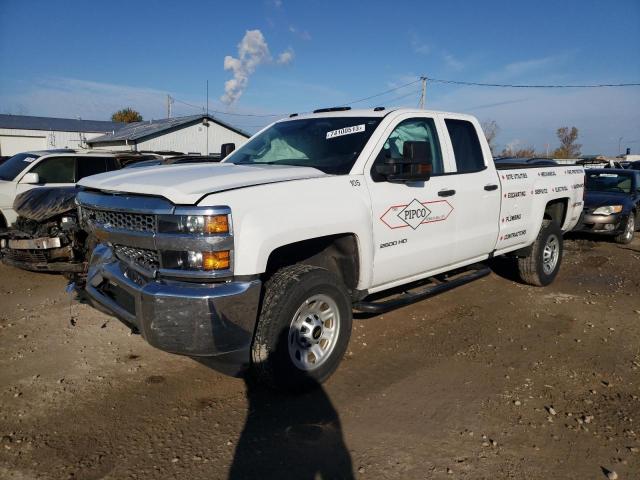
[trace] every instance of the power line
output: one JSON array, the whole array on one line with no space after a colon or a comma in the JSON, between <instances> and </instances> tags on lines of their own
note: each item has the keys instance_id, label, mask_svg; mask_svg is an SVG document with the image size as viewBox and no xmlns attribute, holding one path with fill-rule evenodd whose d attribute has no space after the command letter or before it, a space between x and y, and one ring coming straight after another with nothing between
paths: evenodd
<instances>
[{"instance_id":1,"label":"power line","mask_svg":"<svg viewBox=\"0 0 640 480\"><path fill-rule=\"evenodd\" d=\"M572 85L552 84L510 84L488 83L440 79L424 76L419 78L433 82L447 84L452 84L470 86L497 87L504 88L597 88L620 87L640 86L640 83L626 83L604 84L576 84Z\"/></svg>"},{"instance_id":2,"label":"power line","mask_svg":"<svg viewBox=\"0 0 640 480\"><path fill-rule=\"evenodd\" d=\"M352 101L339 105L340 106L346 106L351 105L355 103L359 103L367 100L381 96L386 94L406 87L412 85L421 81L421 77L416 80L408 83L373 95Z\"/></svg>"}]
</instances>

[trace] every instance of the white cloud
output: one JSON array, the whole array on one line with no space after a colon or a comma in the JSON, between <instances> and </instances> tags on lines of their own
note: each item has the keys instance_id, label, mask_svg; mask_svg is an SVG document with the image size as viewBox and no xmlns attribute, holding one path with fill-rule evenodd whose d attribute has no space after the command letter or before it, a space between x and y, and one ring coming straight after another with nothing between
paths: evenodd
<instances>
[{"instance_id":1,"label":"white cloud","mask_svg":"<svg viewBox=\"0 0 640 480\"><path fill-rule=\"evenodd\" d=\"M459 60L451 54L447 53L444 53L443 56L445 63L450 69L459 71L463 69L464 69L464 63Z\"/></svg>"},{"instance_id":2,"label":"white cloud","mask_svg":"<svg viewBox=\"0 0 640 480\"><path fill-rule=\"evenodd\" d=\"M225 104L230 105L236 102L242 95L247 87L249 79L259 65L264 64L272 63L273 59L270 53L268 45L261 31L256 29L247 31L238 46L238 58L229 55L224 57L224 70L230 70L233 74L233 78L225 82L225 94L219 99ZM284 65L290 63L294 56L293 49L289 49L279 54L276 60L276 64Z\"/></svg>"},{"instance_id":3,"label":"white cloud","mask_svg":"<svg viewBox=\"0 0 640 480\"><path fill-rule=\"evenodd\" d=\"M290 25L288 29L293 34L297 36L301 39L307 41L311 40L311 34L306 30L302 30L297 27L293 25Z\"/></svg>"},{"instance_id":4,"label":"white cloud","mask_svg":"<svg viewBox=\"0 0 640 480\"><path fill-rule=\"evenodd\" d=\"M292 62L294 58L294 54L293 50L290 48L285 51L279 54L277 59L276 62L278 65L286 65Z\"/></svg>"},{"instance_id":5,"label":"white cloud","mask_svg":"<svg viewBox=\"0 0 640 480\"><path fill-rule=\"evenodd\" d=\"M428 44L422 41L422 39L414 32L410 32L410 43L412 48L414 52L423 55L427 55L431 53L432 47Z\"/></svg>"},{"instance_id":6,"label":"white cloud","mask_svg":"<svg viewBox=\"0 0 640 480\"><path fill-rule=\"evenodd\" d=\"M115 111L128 106L142 113L144 118L162 118L166 116L166 92L157 89L114 84L59 77L48 77L28 86L25 90L11 95L0 94L0 111L21 114L59 117L93 119L107 119ZM195 112L191 110L184 114Z\"/></svg>"}]
</instances>

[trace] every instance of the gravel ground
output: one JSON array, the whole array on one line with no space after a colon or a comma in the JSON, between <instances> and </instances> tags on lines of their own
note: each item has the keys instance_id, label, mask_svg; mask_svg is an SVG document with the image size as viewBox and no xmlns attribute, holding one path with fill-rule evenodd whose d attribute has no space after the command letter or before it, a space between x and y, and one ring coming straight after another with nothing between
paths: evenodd
<instances>
[{"instance_id":1,"label":"gravel ground","mask_svg":"<svg viewBox=\"0 0 640 480\"><path fill-rule=\"evenodd\" d=\"M506 478L640 479L640 265L640 235L628 246L579 237L566 242L565 261L556 283L542 290L511 281L503 263L498 262L491 276L428 300L383 315L356 320L349 351L337 373L317 392L291 398L262 390L196 361L154 350L117 321L65 297L63 277L31 273L0 266L0 478L16 479L237 478L487 479Z\"/></svg>"}]
</instances>

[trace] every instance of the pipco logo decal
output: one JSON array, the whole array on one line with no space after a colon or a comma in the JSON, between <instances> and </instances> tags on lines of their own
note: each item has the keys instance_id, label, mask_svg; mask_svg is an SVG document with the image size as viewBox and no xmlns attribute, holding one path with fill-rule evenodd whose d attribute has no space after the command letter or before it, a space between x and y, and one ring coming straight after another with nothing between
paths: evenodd
<instances>
[{"instance_id":1,"label":"pipco logo decal","mask_svg":"<svg viewBox=\"0 0 640 480\"><path fill-rule=\"evenodd\" d=\"M408 204L390 206L380 218L383 223L391 229L403 228L408 226L415 230L421 225L436 222L445 221L454 209L446 200L423 202L414 199Z\"/></svg>"}]
</instances>

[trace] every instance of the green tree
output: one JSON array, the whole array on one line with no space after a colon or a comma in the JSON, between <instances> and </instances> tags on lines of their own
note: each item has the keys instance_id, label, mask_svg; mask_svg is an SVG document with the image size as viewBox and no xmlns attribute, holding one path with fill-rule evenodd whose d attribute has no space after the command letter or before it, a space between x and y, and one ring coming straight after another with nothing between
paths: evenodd
<instances>
[{"instance_id":1,"label":"green tree","mask_svg":"<svg viewBox=\"0 0 640 480\"><path fill-rule=\"evenodd\" d=\"M554 157L563 159L576 158L580 155L581 144L576 143L579 133L578 129L575 127L562 127L557 129L556 134L560 142L560 147L554 151Z\"/></svg>"},{"instance_id":2,"label":"green tree","mask_svg":"<svg viewBox=\"0 0 640 480\"><path fill-rule=\"evenodd\" d=\"M115 122L121 122L128 123L139 122L143 120L142 115L138 112L129 107L126 107L116 112L111 116L111 120Z\"/></svg>"}]
</instances>

